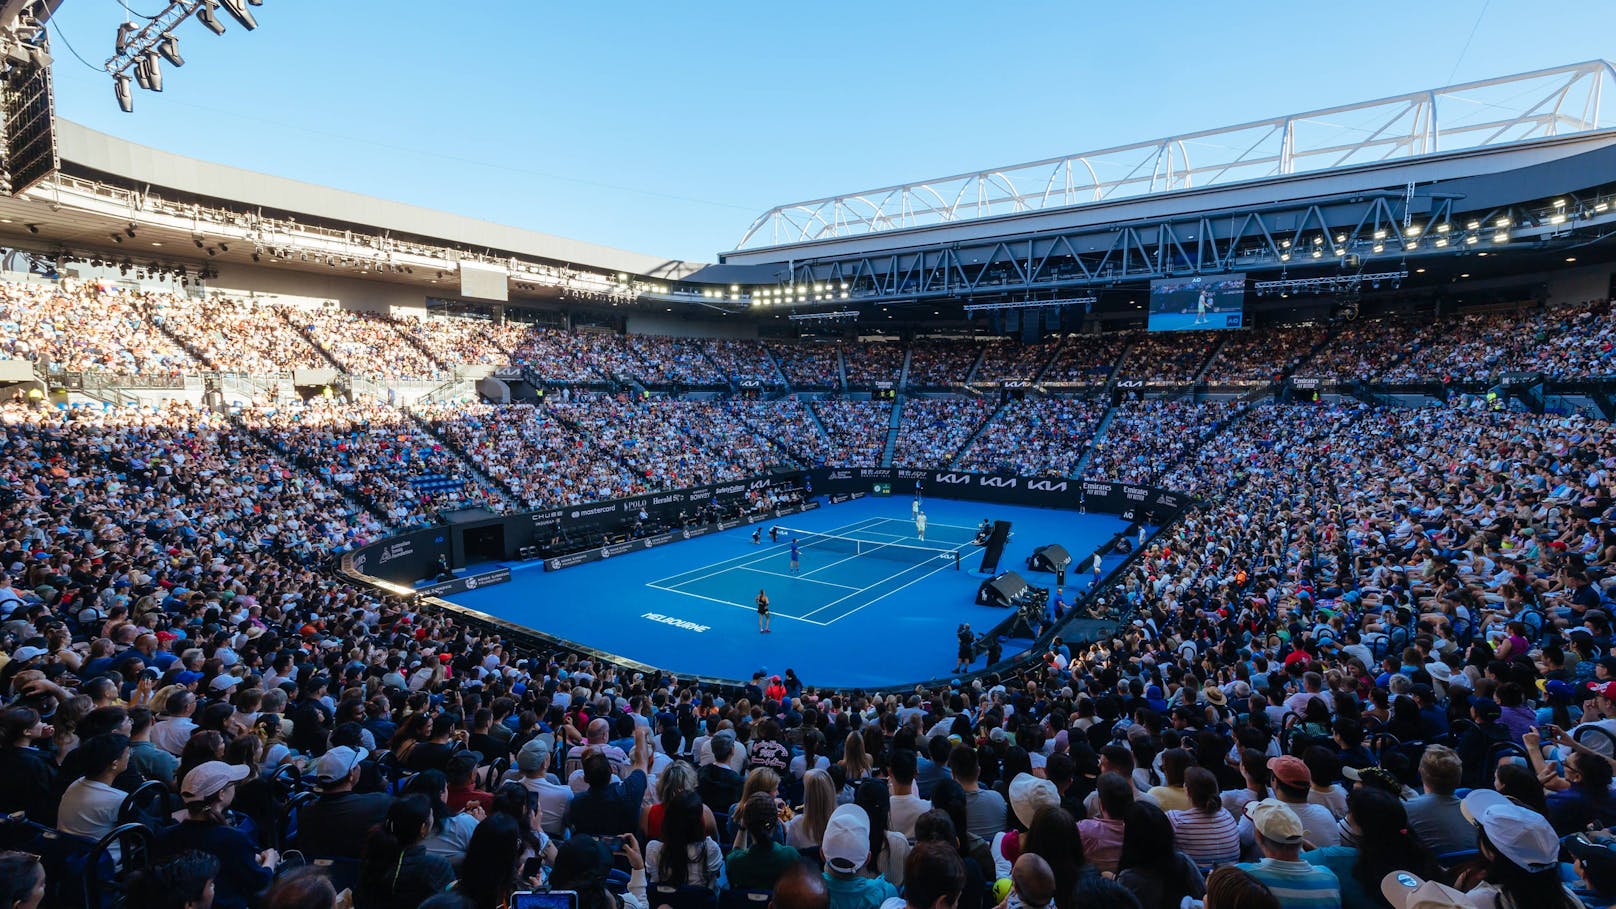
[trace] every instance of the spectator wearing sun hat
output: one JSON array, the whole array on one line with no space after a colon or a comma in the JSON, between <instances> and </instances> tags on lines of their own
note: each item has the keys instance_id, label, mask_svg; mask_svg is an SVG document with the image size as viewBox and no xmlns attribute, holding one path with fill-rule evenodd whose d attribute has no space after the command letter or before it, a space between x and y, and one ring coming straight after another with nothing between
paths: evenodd
<instances>
[{"instance_id":1,"label":"spectator wearing sun hat","mask_svg":"<svg viewBox=\"0 0 1616 909\"><path fill-rule=\"evenodd\" d=\"M991 842L990 847L996 868L996 878L1008 878L1014 862L1021 852L1022 831L1030 829L1034 818L1044 809L1060 806L1060 795L1054 783L1027 773L1018 773L1010 782L1008 789L1010 805L1017 829L997 834Z\"/></svg>"},{"instance_id":2,"label":"spectator wearing sun hat","mask_svg":"<svg viewBox=\"0 0 1616 909\"><path fill-rule=\"evenodd\" d=\"M1582 904L1562 882L1559 862L1560 842L1546 817L1493 790L1479 789L1468 794L1461 804L1465 817L1478 828L1478 847L1485 866L1480 882L1466 893L1476 909L1504 909L1529 906L1533 909L1576 909Z\"/></svg>"},{"instance_id":3,"label":"spectator wearing sun hat","mask_svg":"<svg viewBox=\"0 0 1616 909\"><path fill-rule=\"evenodd\" d=\"M831 814L821 845L826 885L829 895L829 909L878 909L886 900L898 897L898 890L883 877L867 878L858 873L867 865L870 854L870 820L864 809L856 805L841 805Z\"/></svg>"},{"instance_id":4,"label":"spectator wearing sun hat","mask_svg":"<svg viewBox=\"0 0 1616 909\"><path fill-rule=\"evenodd\" d=\"M1381 883L1381 894L1393 909L1474 909L1466 894L1445 885L1425 880L1407 871L1396 871L1386 874Z\"/></svg>"}]
</instances>

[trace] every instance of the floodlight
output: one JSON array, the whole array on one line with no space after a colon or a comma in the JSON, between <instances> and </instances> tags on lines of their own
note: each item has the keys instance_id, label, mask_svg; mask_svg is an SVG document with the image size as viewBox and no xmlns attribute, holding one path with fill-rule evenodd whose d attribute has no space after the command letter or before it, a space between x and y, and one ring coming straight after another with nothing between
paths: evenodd
<instances>
[{"instance_id":1,"label":"floodlight","mask_svg":"<svg viewBox=\"0 0 1616 909\"><path fill-rule=\"evenodd\" d=\"M160 54L171 64L176 67L181 67L185 62L179 51L177 38L172 34L167 34L159 41L157 49Z\"/></svg>"},{"instance_id":2,"label":"floodlight","mask_svg":"<svg viewBox=\"0 0 1616 909\"><path fill-rule=\"evenodd\" d=\"M196 9L196 16L205 26L217 35L223 35L226 30L222 22L218 20L217 14L218 0L203 0L202 4Z\"/></svg>"},{"instance_id":3,"label":"floodlight","mask_svg":"<svg viewBox=\"0 0 1616 909\"><path fill-rule=\"evenodd\" d=\"M117 74L114 76L115 92L122 112L129 113L133 111L133 100L130 77L126 74Z\"/></svg>"},{"instance_id":4,"label":"floodlight","mask_svg":"<svg viewBox=\"0 0 1616 909\"><path fill-rule=\"evenodd\" d=\"M246 29L250 31L257 28L256 21L246 4L241 0L220 0L226 12Z\"/></svg>"}]
</instances>

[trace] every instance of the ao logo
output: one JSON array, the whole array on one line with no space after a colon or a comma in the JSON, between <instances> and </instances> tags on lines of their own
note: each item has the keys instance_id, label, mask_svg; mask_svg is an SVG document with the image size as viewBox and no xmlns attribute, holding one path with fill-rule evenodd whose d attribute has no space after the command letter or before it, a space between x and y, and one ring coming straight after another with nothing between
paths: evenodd
<instances>
[{"instance_id":1,"label":"ao logo","mask_svg":"<svg viewBox=\"0 0 1616 909\"><path fill-rule=\"evenodd\" d=\"M559 559L551 559L548 564L548 570L559 570L561 566Z\"/></svg>"},{"instance_id":2,"label":"ao logo","mask_svg":"<svg viewBox=\"0 0 1616 909\"><path fill-rule=\"evenodd\" d=\"M465 585L466 590L473 590L478 587L480 582L478 577L474 576L466 578Z\"/></svg>"}]
</instances>

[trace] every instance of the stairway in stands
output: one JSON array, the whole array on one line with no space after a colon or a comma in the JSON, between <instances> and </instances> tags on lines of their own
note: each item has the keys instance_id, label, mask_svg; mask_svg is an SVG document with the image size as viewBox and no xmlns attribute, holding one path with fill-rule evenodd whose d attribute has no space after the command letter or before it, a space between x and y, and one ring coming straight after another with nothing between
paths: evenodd
<instances>
[{"instance_id":1,"label":"stairway in stands","mask_svg":"<svg viewBox=\"0 0 1616 909\"><path fill-rule=\"evenodd\" d=\"M904 397L900 396L894 401L889 421L889 429L880 464L884 467L892 467L901 423L904 401Z\"/></svg>"}]
</instances>

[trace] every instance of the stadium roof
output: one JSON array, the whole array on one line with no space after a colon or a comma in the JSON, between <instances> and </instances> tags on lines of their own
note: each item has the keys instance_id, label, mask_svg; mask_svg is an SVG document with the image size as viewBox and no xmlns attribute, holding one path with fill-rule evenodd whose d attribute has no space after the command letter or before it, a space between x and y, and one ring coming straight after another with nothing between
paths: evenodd
<instances>
[{"instance_id":1,"label":"stadium roof","mask_svg":"<svg viewBox=\"0 0 1616 909\"><path fill-rule=\"evenodd\" d=\"M301 217L418 236L502 254L520 255L642 275L676 278L694 270L687 263L504 225L191 158L136 144L63 119L56 122L64 168L69 172L85 170L136 186L165 189L242 206L291 213Z\"/></svg>"},{"instance_id":2,"label":"stadium roof","mask_svg":"<svg viewBox=\"0 0 1616 909\"><path fill-rule=\"evenodd\" d=\"M1346 168L1581 134L1616 126L1616 118L1603 96L1616 85L1616 65L1598 60L1483 80L1005 167L781 205L761 214L741 237L737 252L1043 211Z\"/></svg>"}]
</instances>

